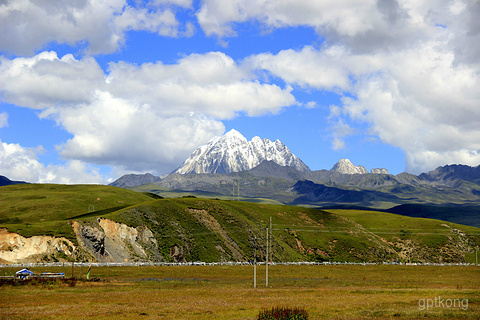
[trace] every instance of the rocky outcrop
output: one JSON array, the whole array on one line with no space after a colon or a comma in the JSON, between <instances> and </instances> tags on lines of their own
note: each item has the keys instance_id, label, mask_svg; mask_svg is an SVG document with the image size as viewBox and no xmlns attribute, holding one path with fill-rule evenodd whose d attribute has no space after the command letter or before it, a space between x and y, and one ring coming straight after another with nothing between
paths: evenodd
<instances>
[{"instance_id":1,"label":"rocky outcrop","mask_svg":"<svg viewBox=\"0 0 480 320\"><path fill-rule=\"evenodd\" d=\"M120 262L143 261L161 261L165 259L158 253L158 244L152 232L146 226L140 226L135 228L107 219L97 218L98 226L88 225L83 225L75 221L71 223L74 230L79 244L84 250L92 254L96 260L103 262Z\"/></svg>"},{"instance_id":2,"label":"rocky outcrop","mask_svg":"<svg viewBox=\"0 0 480 320\"><path fill-rule=\"evenodd\" d=\"M24 263L39 262L93 260L101 262L123 262L146 261L162 261L166 260L159 254L158 243L150 229L144 226L132 227L107 219L97 218L97 224L83 224L72 220L72 227L77 239L78 245L63 237L42 236L24 237L16 233L12 233L5 229L0 229L0 263Z\"/></svg>"},{"instance_id":3,"label":"rocky outcrop","mask_svg":"<svg viewBox=\"0 0 480 320\"><path fill-rule=\"evenodd\" d=\"M72 222L72 227L76 235L77 240L80 246L84 250L91 253L98 261L109 261L108 254L105 249L105 234L101 231L94 227L87 225L83 225L75 221Z\"/></svg>"},{"instance_id":4,"label":"rocky outcrop","mask_svg":"<svg viewBox=\"0 0 480 320\"><path fill-rule=\"evenodd\" d=\"M16 233L12 233L5 229L0 229L0 263L20 263L36 261L65 261L73 258L76 247L71 241L63 237L42 236L24 237Z\"/></svg>"}]
</instances>

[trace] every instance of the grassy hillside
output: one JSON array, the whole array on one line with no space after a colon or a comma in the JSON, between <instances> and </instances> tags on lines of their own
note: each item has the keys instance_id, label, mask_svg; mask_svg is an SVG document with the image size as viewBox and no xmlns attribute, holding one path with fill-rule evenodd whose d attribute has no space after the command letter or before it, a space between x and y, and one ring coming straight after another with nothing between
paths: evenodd
<instances>
[{"instance_id":1,"label":"grassy hillside","mask_svg":"<svg viewBox=\"0 0 480 320\"><path fill-rule=\"evenodd\" d=\"M328 210L328 211L342 216L357 223L373 234L390 243L395 243L396 251L403 251L410 261L421 261L423 256L428 255L438 261L443 261L443 259L448 259L453 261L460 257L456 257L453 251L449 254L438 248L445 248L455 246L466 249L468 246L479 249L480 245L480 229L474 227L456 224L439 220L423 218L413 218L401 215L375 211L347 210ZM466 254L466 259L470 262L475 262L474 252L471 251Z\"/></svg>"},{"instance_id":2,"label":"grassy hillside","mask_svg":"<svg viewBox=\"0 0 480 320\"><path fill-rule=\"evenodd\" d=\"M414 261L457 262L474 261L474 252L472 248L480 244L480 229L436 220L412 218L388 213L353 210L336 210L326 211L292 206L259 204L245 202L190 198L157 200L110 213L104 217L132 226L145 225L153 232L158 241L162 255L167 258L172 247L181 248L182 253L187 261L201 260L206 261L237 260L239 256L252 260L255 245L257 245L258 260L264 260L266 231L272 218L273 249L273 261L295 261L299 260L322 261Z\"/></svg>"},{"instance_id":3,"label":"grassy hillside","mask_svg":"<svg viewBox=\"0 0 480 320\"><path fill-rule=\"evenodd\" d=\"M357 210L323 210L292 206L190 197L182 198L154 199L149 195L115 187L87 185L13 185L0 188L0 226L24 236L43 235L64 236L76 242L70 222L74 220L103 232L96 218L101 217L134 227L148 227L158 245L157 252L150 252L148 259L172 261L240 261L253 260L255 250L259 261L265 261L266 230L271 217L273 238L272 249L274 261L372 261L475 262L474 248L480 246L480 229L436 220L406 217L388 213ZM145 247L146 251L154 249Z\"/></svg>"},{"instance_id":4,"label":"grassy hillside","mask_svg":"<svg viewBox=\"0 0 480 320\"><path fill-rule=\"evenodd\" d=\"M124 189L100 185L66 185L44 184L20 184L0 187L0 226L12 231L28 237L35 235L61 235L73 240L76 238L70 226L69 220L88 215L97 216L153 199L148 195Z\"/></svg>"}]
</instances>

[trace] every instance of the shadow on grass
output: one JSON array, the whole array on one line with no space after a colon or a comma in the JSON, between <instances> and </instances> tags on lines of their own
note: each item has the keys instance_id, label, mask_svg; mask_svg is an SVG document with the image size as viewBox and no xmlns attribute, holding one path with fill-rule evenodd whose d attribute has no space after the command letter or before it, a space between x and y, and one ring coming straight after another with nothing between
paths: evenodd
<instances>
[{"instance_id":1,"label":"shadow on grass","mask_svg":"<svg viewBox=\"0 0 480 320\"><path fill-rule=\"evenodd\" d=\"M121 205L123 206L118 206L106 209L95 211L79 215L71 217L69 217L63 220L70 220L75 219L92 217L96 217L108 214L125 208L131 206L129 205Z\"/></svg>"}]
</instances>

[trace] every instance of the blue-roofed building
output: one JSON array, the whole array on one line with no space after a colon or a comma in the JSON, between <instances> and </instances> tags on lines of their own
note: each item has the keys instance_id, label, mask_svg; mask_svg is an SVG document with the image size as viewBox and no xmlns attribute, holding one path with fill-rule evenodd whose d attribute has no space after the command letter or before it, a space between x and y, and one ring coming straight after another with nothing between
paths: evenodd
<instances>
[{"instance_id":1,"label":"blue-roofed building","mask_svg":"<svg viewBox=\"0 0 480 320\"><path fill-rule=\"evenodd\" d=\"M34 273L31 271L27 269L24 269L17 271L15 274L16 277L22 279L26 279L32 276L33 276Z\"/></svg>"}]
</instances>

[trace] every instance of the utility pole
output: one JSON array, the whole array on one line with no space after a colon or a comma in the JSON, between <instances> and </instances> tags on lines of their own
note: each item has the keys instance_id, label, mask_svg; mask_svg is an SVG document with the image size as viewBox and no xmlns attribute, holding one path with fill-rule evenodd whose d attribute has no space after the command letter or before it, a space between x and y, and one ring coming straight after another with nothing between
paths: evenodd
<instances>
[{"instance_id":1,"label":"utility pole","mask_svg":"<svg viewBox=\"0 0 480 320\"><path fill-rule=\"evenodd\" d=\"M235 200L235 184L237 187L237 192L236 196L238 202L239 201L240 189L240 181L238 180L232 180L232 200Z\"/></svg>"},{"instance_id":2,"label":"utility pole","mask_svg":"<svg viewBox=\"0 0 480 320\"><path fill-rule=\"evenodd\" d=\"M478 266L478 248L476 248L476 266Z\"/></svg>"},{"instance_id":3,"label":"utility pole","mask_svg":"<svg viewBox=\"0 0 480 320\"><path fill-rule=\"evenodd\" d=\"M266 271L266 287L268 287L268 262L269 252L268 248L269 244L269 229L267 226L266 231L266 255L265 259Z\"/></svg>"},{"instance_id":4,"label":"utility pole","mask_svg":"<svg viewBox=\"0 0 480 320\"><path fill-rule=\"evenodd\" d=\"M256 235L254 238L254 288L256 288L256 252L257 248Z\"/></svg>"},{"instance_id":5,"label":"utility pole","mask_svg":"<svg viewBox=\"0 0 480 320\"><path fill-rule=\"evenodd\" d=\"M270 257L269 261L272 262L273 258L272 259L273 255L273 251L272 238L273 240L272 233L272 229L273 231L272 224L272 217L270 217L270 223L269 230L270 232L269 237L270 253Z\"/></svg>"}]
</instances>

